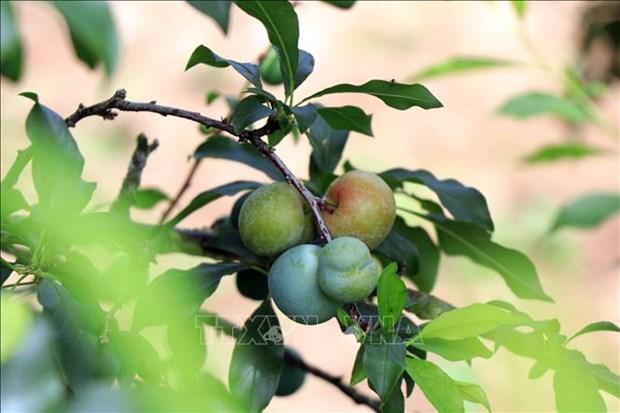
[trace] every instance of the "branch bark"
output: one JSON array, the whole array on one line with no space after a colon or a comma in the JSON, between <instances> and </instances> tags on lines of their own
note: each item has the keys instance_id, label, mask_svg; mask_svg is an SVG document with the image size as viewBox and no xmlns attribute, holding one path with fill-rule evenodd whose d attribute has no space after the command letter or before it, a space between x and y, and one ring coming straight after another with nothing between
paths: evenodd
<instances>
[{"instance_id":1,"label":"branch bark","mask_svg":"<svg viewBox=\"0 0 620 413\"><path fill-rule=\"evenodd\" d=\"M278 122L270 117L263 127L253 130L236 131L231 124L207 117L199 113L178 108L160 105L155 101L147 102L133 102L126 100L127 92L123 89L118 89L111 98L90 106L79 105L77 110L64 120L68 127L73 127L82 119L93 116L98 116L110 121L118 115L118 111L141 112L150 112L159 114L163 116L173 116L190 120L210 128L214 128L228 133L238 138L240 142L249 142L264 156L268 159L278 168L285 178L300 194L308 204L314 217L317 229L321 238L325 242L331 241L331 235L321 215L320 207L321 205L320 198L311 193L286 165L276 153L274 149L263 140L262 136L268 135L279 128Z\"/></svg>"}]
</instances>

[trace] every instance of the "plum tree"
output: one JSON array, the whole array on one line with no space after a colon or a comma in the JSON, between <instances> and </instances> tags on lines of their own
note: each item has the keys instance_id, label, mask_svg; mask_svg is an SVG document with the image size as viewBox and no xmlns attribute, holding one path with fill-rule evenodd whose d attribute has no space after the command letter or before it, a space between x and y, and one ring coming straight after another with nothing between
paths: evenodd
<instances>
[{"instance_id":1,"label":"plum tree","mask_svg":"<svg viewBox=\"0 0 620 413\"><path fill-rule=\"evenodd\" d=\"M330 185L325 196L326 206L323 210L322 215L333 237L348 236L360 239L371 249L377 247L388 235L393 225L396 214L394 195L387 184L377 174L361 171L349 171L338 178Z\"/></svg>"},{"instance_id":2,"label":"plum tree","mask_svg":"<svg viewBox=\"0 0 620 413\"><path fill-rule=\"evenodd\" d=\"M262 79L268 84L273 85L277 85L281 84L283 80L278 55L274 49L270 49L260 65L260 74Z\"/></svg>"},{"instance_id":3,"label":"plum tree","mask_svg":"<svg viewBox=\"0 0 620 413\"><path fill-rule=\"evenodd\" d=\"M319 246L308 244L303 244L290 249L276 259L269 272L269 287L273 300L281 311L294 321L305 324L319 324L332 318L337 312L338 304L329 298L320 288L317 273L319 266L319 260L322 252Z\"/></svg>"},{"instance_id":4,"label":"plum tree","mask_svg":"<svg viewBox=\"0 0 620 413\"><path fill-rule=\"evenodd\" d=\"M247 248L259 255L268 256L273 256L293 246L311 240L313 233L313 222L307 211L307 207L298 193L288 184L281 182L271 183L255 190L244 202L239 213L239 233L242 241Z\"/></svg>"},{"instance_id":5,"label":"plum tree","mask_svg":"<svg viewBox=\"0 0 620 413\"><path fill-rule=\"evenodd\" d=\"M350 237L341 237L335 239L323 247L318 270L318 276L319 284L323 292L332 299L341 303L347 303L359 301L369 296L376 287L381 270L380 264L370 254L368 247L360 240Z\"/></svg>"}]
</instances>

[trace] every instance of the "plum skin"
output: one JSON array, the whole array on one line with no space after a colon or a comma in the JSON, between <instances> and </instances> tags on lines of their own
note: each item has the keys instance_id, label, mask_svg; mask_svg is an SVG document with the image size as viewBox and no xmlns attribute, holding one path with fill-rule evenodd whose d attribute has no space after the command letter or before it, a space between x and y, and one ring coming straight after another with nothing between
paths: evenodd
<instances>
[{"instance_id":1,"label":"plum skin","mask_svg":"<svg viewBox=\"0 0 620 413\"><path fill-rule=\"evenodd\" d=\"M276 259L269 272L269 290L276 305L286 316L299 323L306 324L320 324L330 319L336 315L339 304L329 298L320 288L317 273L322 252L320 246L305 244L291 248Z\"/></svg>"},{"instance_id":2,"label":"plum skin","mask_svg":"<svg viewBox=\"0 0 620 413\"><path fill-rule=\"evenodd\" d=\"M310 240L314 232L313 220L302 198L293 187L283 182L276 182L260 187L249 195L241 207L238 220L239 232L242 241L246 247L255 253L262 256L273 256L291 247Z\"/></svg>"},{"instance_id":3,"label":"plum skin","mask_svg":"<svg viewBox=\"0 0 620 413\"><path fill-rule=\"evenodd\" d=\"M325 197L327 207L322 209L322 216L333 237L348 236L360 239L371 249L376 248L388 235L394 223L396 215L396 208L394 196L389 186L376 174L357 170L347 172L332 182L327 191Z\"/></svg>"},{"instance_id":4,"label":"plum skin","mask_svg":"<svg viewBox=\"0 0 620 413\"><path fill-rule=\"evenodd\" d=\"M361 240L350 237L338 237L323 247L318 270L319 287L332 300L342 303L357 302L369 296L376 287L381 271L380 264L372 257L368 248Z\"/></svg>"}]
</instances>

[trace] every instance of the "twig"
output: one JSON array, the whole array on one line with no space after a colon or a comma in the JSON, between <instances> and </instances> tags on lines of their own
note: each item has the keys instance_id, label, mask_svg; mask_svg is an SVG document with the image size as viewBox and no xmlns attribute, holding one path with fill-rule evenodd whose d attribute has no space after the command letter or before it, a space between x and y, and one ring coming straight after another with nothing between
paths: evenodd
<instances>
[{"instance_id":1,"label":"twig","mask_svg":"<svg viewBox=\"0 0 620 413\"><path fill-rule=\"evenodd\" d=\"M199 113L177 108L160 105L153 101L147 103L126 101L126 90L120 89L109 99L88 107L80 104L76 112L65 119L67 126L72 127L84 118L92 116L99 116L105 119L114 119L118 113L114 111L150 112L157 113L163 116L173 116L190 120L210 128L214 128L228 133L239 138L239 142L249 142L264 156L272 162L280 171L288 182L298 191L308 204L313 214L320 237L324 242L328 242L332 239L330 233L321 215L320 206L320 199L310 192L277 155L274 149L261 139L262 136L268 135L279 129L279 123L270 117L263 127L253 130L245 130L238 133L231 124L207 117Z\"/></svg>"},{"instance_id":2,"label":"twig","mask_svg":"<svg viewBox=\"0 0 620 413\"><path fill-rule=\"evenodd\" d=\"M198 169L201 163L204 158L195 159L182 185L173 198L169 202L168 206L162 214L159 222L160 224L164 222L168 217L174 209L184 194L189 188L192 180Z\"/></svg>"},{"instance_id":3,"label":"twig","mask_svg":"<svg viewBox=\"0 0 620 413\"><path fill-rule=\"evenodd\" d=\"M381 403L379 400L366 396L353 387L346 384L341 377L328 373L317 367L309 364L288 348L285 347L284 356L284 362L292 366L303 370L333 385L350 398L357 404L365 405L376 412L381 412ZM238 338L242 332L242 328L227 320L222 318L215 314L210 312L202 312L206 317L200 318L205 324L214 327L225 334L234 338Z\"/></svg>"},{"instance_id":4,"label":"twig","mask_svg":"<svg viewBox=\"0 0 620 413\"><path fill-rule=\"evenodd\" d=\"M128 214L129 210L135 199L135 194L140 185L142 172L145 166L148 157L158 146L158 141L154 140L150 145L146 136L141 133L137 138L137 144L129 164L126 176L123 181L121 189L115 201L111 207L112 211Z\"/></svg>"}]
</instances>

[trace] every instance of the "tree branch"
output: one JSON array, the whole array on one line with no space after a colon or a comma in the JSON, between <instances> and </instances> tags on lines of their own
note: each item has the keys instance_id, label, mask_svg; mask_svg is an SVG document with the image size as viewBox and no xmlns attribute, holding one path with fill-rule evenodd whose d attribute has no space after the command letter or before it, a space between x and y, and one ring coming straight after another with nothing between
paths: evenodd
<instances>
[{"instance_id":1,"label":"tree branch","mask_svg":"<svg viewBox=\"0 0 620 413\"><path fill-rule=\"evenodd\" d=\"M309 364L291 350L285 347L284 358L284 362L307 372L335 386L357 404L365 405L374 411L379 413L381 410L381 403L379 400L366 396L353 387L346 384L341 377L330 374L315 366ZM242 331L242 328L229 321L224 319L213 313L204 311L200 314L207 316L200 319L208 326L215 327L225 334L234 338L238 338Z\"/></svg>"},{"instance_id":2,"label":"tree branch","mask_svg":"<svg viewBox=\"0 0 620 413\"><path fill-rule=\"evenodd\" d=\"M296 189L308 204L314 217L317 229L322 240L328 243L331 239L331 235L321 215L320 206L320 199L310 192L277 155L272 147L260 138L278 130L279 124L275 119L269 118L265 125L259 129L237 132L231 124L213 119L196 112L160 105L153 101L147 103L126 101L126 90L120 88L111 98L88 107L81 104L75 112L65 119L67 127L73 127L82 119L92 116L98 116L108 120L114 119L118 114L115 110L121 111L158 113L163 116L173 116L190 120L210 128L214 128L228 133L239 138L239 142L249 142L264 156L272 162L284 176L287 182Z\"/></svg>"},{"instance_id":3,"label":"tree branch","mask_svg":"<svg viewBox=\"0 0 620 413\"><path fill-rule=\"evenodd\" d=\"M445 312L455 308L453 305L430 294L411 289L407 289L407 303L404 309L412 313L422 320L432 320Z\"/></svg>"}]
</instances>

